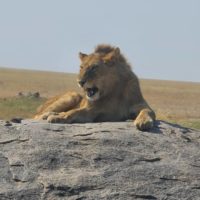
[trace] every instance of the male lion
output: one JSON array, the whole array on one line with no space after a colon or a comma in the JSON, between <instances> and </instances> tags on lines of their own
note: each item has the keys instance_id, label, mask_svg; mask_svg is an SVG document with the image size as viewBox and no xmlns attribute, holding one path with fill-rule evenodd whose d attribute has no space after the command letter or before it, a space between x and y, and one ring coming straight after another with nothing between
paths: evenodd
<instances>
[{"instance_id":1,"label":"male lion","mask_svg":"<svg viewBox=\"0 0 200 200\"><path fill-rule=\"evenodd\" d=\"M69 92L63 95L55 97L47 101L40 109L34 119L47 119L48 122L55 123L79 123L96 122L117 121L121 121L131 119L135 119L134 123L139 130L148 130L153 127L155 119L155 115L153 111L145 101L141 93L138 79L132 71L130 66L124 57L120 52L120 49L107 45L99 45L92 54L87 55L79 52L79 55L81 62L80 70L78 78L78 83L84 92L83 96L75 92Z\"/></svg>"}]
</instances>

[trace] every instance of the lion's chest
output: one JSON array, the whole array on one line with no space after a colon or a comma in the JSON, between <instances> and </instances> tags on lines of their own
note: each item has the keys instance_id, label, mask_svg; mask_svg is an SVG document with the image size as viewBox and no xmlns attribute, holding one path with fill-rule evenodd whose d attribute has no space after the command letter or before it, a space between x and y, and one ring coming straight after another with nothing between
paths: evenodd
<instances>
[{"instance_id":1,"label":"lion's chest","mask_svg":"<svg viewBox=\"0 0 200 200\"><path fill-rule=\"evenodd\" d=\"M101 111L97 113L97 115L94 121L96 122L111 121L123 121L131 118L131 116L129 112L129 110L126 106L119 103L120 104L115 104L114 106L114 104L107 106L102 107Z\"/></svg>"}]
</instances>

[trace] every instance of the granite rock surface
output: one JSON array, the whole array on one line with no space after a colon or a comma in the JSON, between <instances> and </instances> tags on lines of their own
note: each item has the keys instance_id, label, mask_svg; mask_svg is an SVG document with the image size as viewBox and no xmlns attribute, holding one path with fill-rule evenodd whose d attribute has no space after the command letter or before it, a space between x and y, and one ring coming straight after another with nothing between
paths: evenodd
<instances>
[{"instance_id":1,"label":"granite rock surface","mask_svg":"<svg viewBox=\"0 0 200 200\"><path fill-rule=\"evenodd\" d=\"M43 199L58 200L62 199L73 200L97 199L122 200L142 199L175 200L200 200L200 132L164 122L160 121L156 122L156 127L149 132L142 132L136 129L132 122L102 123L78 124L52 124L30 120L22 120L21 123L13 123L0 121L0 200L6 200L10 199L21 200L36 200Z\"/></svg>"}]
</instances>

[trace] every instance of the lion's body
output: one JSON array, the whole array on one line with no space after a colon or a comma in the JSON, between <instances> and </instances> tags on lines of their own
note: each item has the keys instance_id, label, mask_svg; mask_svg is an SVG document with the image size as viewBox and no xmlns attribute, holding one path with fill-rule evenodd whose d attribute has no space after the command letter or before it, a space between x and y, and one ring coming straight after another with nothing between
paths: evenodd
<instances>
[{"instance_id":1,"label":"lion's body","mask_svg":"<svg viewBox=\"0 0 200 200\"><path fill-rule=\"evenodd\" d=\"M130 66L120 52L118 48L114 48L106 45L101 45L96 48L95 52L89 55L81 54L80 52L81 63L81 67L79 75L79 82L85 93L83 96L74 92L70 92L53 98L47 101L40 109L34 119L46 119L50 122L73 123L100 122L107 121L121 121L129 119L136 119L134 123L140 130L146 130L152 127L155 119L155 115L144 99L141 92L138 79L131 69Z\"/></svg>"}]
</instances>

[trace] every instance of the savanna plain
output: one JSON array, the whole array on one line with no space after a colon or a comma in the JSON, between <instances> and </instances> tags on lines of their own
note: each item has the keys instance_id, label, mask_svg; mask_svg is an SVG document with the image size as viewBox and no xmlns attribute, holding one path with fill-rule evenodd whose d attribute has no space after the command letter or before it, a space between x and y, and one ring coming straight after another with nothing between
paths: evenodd
<instances>
[{"instance_id":1,"label":"savanna plain","mask_svg":"<svg viewBox=\"0 0 200 200\"><path fill-rule=\"evenodd\" d=\"M74 91L81 92L77 85L76 80L77 74L52 72L14 69L0 67L0 119L7 120L14 118L31 118L36 111L38 106L42 104L49 97L64 93L67 91ZM157 119L179 124L188 127L200 130L200 83L159 80L154 80L140 79L141 88L144 96L147 101L157 114ZM36 97L29 94L33 94L39 91L40 97Z\"/></svg>"}]
</instances>

